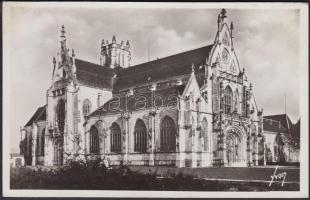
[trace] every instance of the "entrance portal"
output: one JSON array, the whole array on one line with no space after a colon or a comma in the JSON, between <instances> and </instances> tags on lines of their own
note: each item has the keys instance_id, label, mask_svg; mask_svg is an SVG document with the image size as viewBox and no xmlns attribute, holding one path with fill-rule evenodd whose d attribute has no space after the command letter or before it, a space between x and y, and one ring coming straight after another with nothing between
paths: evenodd
<instances>
[{"instance_id":1,"label":"entrance portal","mask_svg":"<svg viewBox=\"0 0 310 200\"><path fill-rule=\"evenodd\" d=\"M230 166L241 166L246 165L246 148L245 150L246 143L246 139L244 138L242 133L240 132L241 130L230 129L230 130L226 132L226 155L227 165Z\"/></svg>"}]
</instances>

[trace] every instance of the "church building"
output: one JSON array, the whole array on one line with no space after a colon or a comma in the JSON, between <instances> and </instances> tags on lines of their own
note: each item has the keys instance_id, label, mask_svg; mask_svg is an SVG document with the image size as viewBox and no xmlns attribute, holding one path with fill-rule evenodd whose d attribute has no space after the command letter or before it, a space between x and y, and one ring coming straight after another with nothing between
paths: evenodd
<instances>
[{"instance_id":1,"label":"church building","mask_svg":"<svg viewBox=\"0 0 310 200\"><path fill-rule=\"evenodd\" d=\"M252 85L248 79L245 70L239 64L233 41L234 28L233 23L227 21L226 10L222 8L217 21L217 31L213 43L196 49L137 65L131 66L131 49L129 41L119 42L114 35L112 41L102 40L99 64L91 63L77 58L73 50L70 52L67 46L64 26L62 26L59 57L53 59L52 85L46 90L46 104L38 109L30 120L21 130L22 137L21 148L24 154L26 165L43 165L52 166L65 165L68 160L75 159L93 159L97 157L108 159L111 165L117 165L122 163L128 165L143 165L156 166L160 165L182 167L231 166L249 166L265 164L265 150L263 130L263 113L256 103Z\"/></svg>"}]
</instances>

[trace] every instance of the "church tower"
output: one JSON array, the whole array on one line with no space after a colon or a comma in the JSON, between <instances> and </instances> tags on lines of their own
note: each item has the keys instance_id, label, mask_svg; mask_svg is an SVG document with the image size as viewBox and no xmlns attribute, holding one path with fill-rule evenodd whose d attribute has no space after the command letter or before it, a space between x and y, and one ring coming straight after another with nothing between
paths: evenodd
<instances>
[{"instance_id":1,"label":"church tower","mask_svg":"<svg viewBox=\"0 0 310 200\"><path fill-rule=\"evenodd\" d=\"M123 40L119 43L117 43L115 35L113 35L112 41L110 44L108 40L104 41L104 38L102 41L101 46L100 61L100 65L105 66L112 68L116 68L118 67L125 68L130 67L131 56L130 49L130 44L128 40L127 39L126 45Z\"/></svg>"}]
</instances>

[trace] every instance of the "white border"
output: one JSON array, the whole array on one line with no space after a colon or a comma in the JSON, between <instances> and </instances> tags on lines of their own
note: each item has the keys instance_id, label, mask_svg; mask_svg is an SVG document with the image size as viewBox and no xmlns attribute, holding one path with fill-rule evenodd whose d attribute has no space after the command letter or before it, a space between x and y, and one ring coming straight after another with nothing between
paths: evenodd
<instances>
[{"instance_id":1,"label":"white border","mask_svg":"<svg viewBox=\"0 0 310 200\"><path fill-rule=\"evenodd\" d=\"M115 3L109 2L94 2L90 3L86 2L66 2L62 3L58 2L33 2L29 3L25 2L4 2L3 5L3 93L3 108L4 112L3 117L3 195L10 197L162 197L185 198L194 197L198 198L213 197L239 197L243 198L274 197L280 198L299 197L308 197L309 193L308 188L309 184L308 151L309 153L308 138L309 125L308 104L308 50L308 3L139 3L119 2ZM10 54L9 47L7 42L9 37L10 27L10 23L9 12L11 7L37 7L84 8L139 8L184 8L189 9L200 8L214 8L219 9L224 7L228 9L300 9L300 89L300 96L301 136L300 161L301 161L300 190L299 192L231 192L187 192L165 191L155 192L157 191L105 191L91 190L87 191L79 190L10 190L9 185L10 163L9 154L10 136L9 123L10 116L9 107L9 90L10 64L8 59Z\"/></svg>"}]
</instances>

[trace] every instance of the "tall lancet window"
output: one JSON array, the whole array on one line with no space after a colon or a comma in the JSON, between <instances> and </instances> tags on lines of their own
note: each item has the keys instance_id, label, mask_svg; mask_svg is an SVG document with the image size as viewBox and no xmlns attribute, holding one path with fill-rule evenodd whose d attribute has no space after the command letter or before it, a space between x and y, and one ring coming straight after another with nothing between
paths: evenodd
<instances>
[{"instance_id":1,"label":"tall lancet window","mask_svg":"<svg viewBox=\"0 0 310 200\"><path fill-rule=\"evenodd\" d=\"M122 152L121 151L121 130L118 124L117 123L113 123L111 127L111 139L110 137L111 145L111 152L118 153Z\"/></svg>"},{"instance_id":2,"label":"tall lancet window","mask_svg":"<svg viewBox=\"0 0 310 200\"><path fill-rule=\"evenodd\" d=\"M63 99L59 100L57 107L57 119L59 131L62 133L64 132L65 118L65 103Z\"/></svg>"},{"instance_id":3,"label":"tall lancet window","mask_svg":"<svg viewBox=\"0 0 310 200\"><path fill-rule=\"evenodd\" d=\"M99 136L98 129L94 126L92 126L90 130L90 153L99 153Z\"/></svg>"},{"instance_id":4,"label":"tall lancet window","mask_svg":"<svg viewBox=\"0 0 310 200\"><path fill-rule=\"evenodd\" d=\"M240 102L239 101L239 93L237 89L234 96L234 112L239 113L239 106Z\"/></svg>"},{"instance_id":5,"label":"tall lancet window","mask_svg":"<svg viewBox=\"0 0 310 200\"><path fill-rule=\"evenodd\" d=\"M91 103L89 99L85 99L83 103L83 115L86 116L90 114L91 108Z\"/></svg>"},{"instance_id":6,"label":"tall lancet window","mask_svg":"<svg viewBox=\"0 0 310 200\"><path fill-rule=\"evenodd\" d=\"M147 132L146 127L144 123L141 119L138 119L135 125L134 134L134 151L137 152L146 152L147 150Z\"/></svg>"},{"instance_id":7,"label":"tall lancet window","mask_svg":"<svg viewBox=\"0 0 310 200\"><path fill-rule=\"evenodd\" d=\"M232 103L233 97L231 88L228 85L225 89L224 94L224 113L229 114L232 112Z\"/></svg>"},{"instance_id":8,"label":"tall lancet window","mask_svg":"<svg viewBox=\"0 0 310 200\"><path fill-rule=\"evenodd\" d=\"M176 149L176 129L174 121L170 117L166 116L162 121L161 125L160 140L160 147L161 151L170 151L174 152Z\"/></svg>"}]
</instances>

